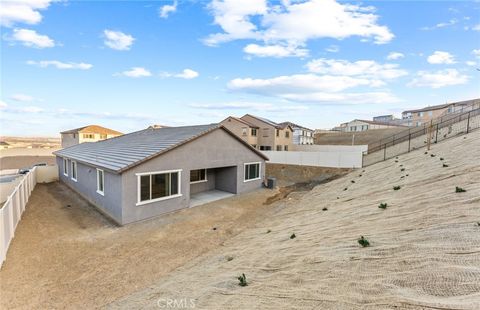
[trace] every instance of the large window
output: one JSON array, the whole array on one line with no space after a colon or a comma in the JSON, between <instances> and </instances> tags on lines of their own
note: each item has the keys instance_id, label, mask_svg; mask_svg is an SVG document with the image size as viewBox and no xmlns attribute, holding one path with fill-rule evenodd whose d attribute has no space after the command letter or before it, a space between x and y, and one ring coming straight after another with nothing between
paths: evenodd
<instances>
[{"instance_id":1,"label":"large window","mask_svg":"<svg viewBox=\"0 0 480 310\"><path fill-rule=\"evenodd\" d=\"M194 183L205 182L207 181L207 176L206 169L199 169L197 170L191 170L190 173L190 183Z\"/></svg>"},{"instance_id":2,"label":"large window","mask_svg":"<svg viewBox=\"0 0 480 310\"><path fill-rule=\"evenodd\" d=\"M248 163L244 165L245 169L244 170L244 182L256 180L260 179L260 164L259 162L257 163Z\"/></svg>"},{"instance_id":3,"label":"large window","mask_svg":"<svg viewBox=\"0 0 480 310\"><path fill-rule=\"evenodd\" d=\"M71 161L71 178L73 181L77 181L77 162L73 161Z\"/></svg>"},{"instance_id":4,"label":"large window","mask_svg":"<svg viewBox=\"0 0 480 310\"><path fill-rule=\"evenodd\" d=\"M68 176L68 161L65 157L63 160L63 174L66 176Z\"/></svg>"},{"instance_id":5,"label":"large window","mask_svg":"<svg viewBox=\"0 0 480 310\"><path fill-rule=\"evenodd\" d=\"M94 134L83 134L83 138L88 139L94 139Z\"/></svg>"},{"instance_id":6,"label":"large window","mask_svg":"<svg viewBox=\"0 0 480 310\"><path fill-rule=\"evenodd\" d=\"M97 193L104 195L104 171L100 169L97 169Z\"/></svg>"},{"instance_id":7,"label":"large window","mask_svg":"<svg viewBox=\"0 0 480 310\"><path fill-rule=\"evenodd\" d=\"M181 170L175 170L173 171L166 171L150 173L145 173L137 174L138 180L138 201L137 205L181 196L180 189Z\"/></svg>"}]
</instances>

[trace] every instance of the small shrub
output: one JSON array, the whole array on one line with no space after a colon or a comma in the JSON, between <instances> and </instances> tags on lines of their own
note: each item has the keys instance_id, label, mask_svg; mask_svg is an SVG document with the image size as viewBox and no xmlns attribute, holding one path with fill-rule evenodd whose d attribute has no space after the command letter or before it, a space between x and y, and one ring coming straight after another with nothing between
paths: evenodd
<instances>
[{"instance_id":1,"label":"small shrub","mask_svg":"<svg viewBox=\"0 0 480 310\"><path fill-rule=\"evenodd\" d=\"M359 177L362 177L362 174L360 174Z\"/></svg>"},{"instance_id":2,"label":"small shrub","mask_svg":"<svg viewBox=\"0 0 480 310\"><path fill-rule=\"evenodd\" d=\"M385 209L388 207L387 203L380 203L380 206L379 204L378 208Z\"/></svg>"},{"instance_id":3,"label":"small shrub","mask_svg":"<svg viewBox=\"0 0 480 310\"><path fill-rule=\"evenodd\" d=\"M406 174L406 176L409 176L409 174Z\"/></svg>"},{"instance_id":4,"label":"small shrub","mask_svg":"<svg viewBox=\"0 0 480 310\"><path fill-rule=\"evenodd\" d=\"M396 159L399 159L398 155L397 157L396 155Z\"/></svg>"},{"instance_id":5,"label":"small shrub","mask_svg":"<svg viewBox=\"0 0 480 310\"><path fill-rule=\"evenodd\" d=\"M328 209L329 208L325 207L321 210L323 211L327 211Z\"/></svg>"},{"instance_id":6,"label":"small shrub","mask_svg":"<svg viewBox=\"0 0 480 310\"><path fill-rule=\"evenodd\" d=\"M238 277L237 278L239 282L239 285L243 287L248 285L245 274L243 272L242 275Z\"/></svg>"},{"instance_id":7,"label":"small shrub","mask_svg":"<svg viewBox=\"0 0 480 310\"><path fill-rule=\"evenodd\" d=\"M398 160L395 160L395 163L398 163Z\"/></svg>"},{"instance_id":8,"label":"small shrub","mask_svg":"<svg viewBox=\"0 0 480 310\"><path fill-rule=\"evenodd\" d=\"M233 256L227 256L226 259L228 261L232 261L234 259Z\"/></svg>"},{"instance_id":9,"label":"small shrub","mask_svg":"<svg viewBox=\"0 0 480 310\"><path fill-rule=\"evenodd\" d=\"M401 187L399 186L395 186L394 185L393 190L397 191L395 190L400 190Z\"/></svg>"},{"instance_id":10,"label":"small shrub","mask_svg":"<svg viewBox=\"0 0 480 310\"><path fill-rule=\"evenodd\" d=\"M433 157L437 156L434 154L429 155L432 157Z\"/></svg>"},{"instance_id":11,"label":"small shrub","mask_svg":"<svg viewBox=\"0 0 480 310\"><path fill-rule=\"evenodd\" d=\"M440 160L443 161L445 159L442 157L440 157Z\"/></svg>"},{"instance_id":12,"label":"small shrub","mask_svg":"<svg viewBox=\"0 0 480 310\"><path fill-rule=\"evenodd\" d=\"M424 154L428 154L427 150Z\"/></svg>"},{"instance_id":13,"label":"small shrub","mask_svg":"<svg viewBox=\"0 0 480 310\"><path fill-rule=\"evenodd\" d=\"M359 244L363 247L367 247L371 245L370 244L369 241L365 238L363 237L365 236L362 236L357 240Z\"/></svg>"},{"instance_id":14,"label":"small shrub","mask_svg":"<svg viewBox=\"0 0 480 310\"><path fill-rule=\"evenodd\" d=\"M351 183L355 183L355 181L353 180L351 180Z\"/></svg>"},{"instance_id":15,"label":"small shrub","mask_svg":"<svg viewBox=\"0 0 480 310\"><path fill-rule=\"evenodd\" d=\"M292 239L296 238L296 236L294 232L290 237L290 239Z\"/></svg>"},{"instance_id":16,"label":"small shrub","mask_svg":"<svg viewBox=\"0 0 480 310\"><path fill-rule=\"evenodd\" d=\"M402 176L400 177L401 179L405 177L406 176Z\"/></svg>"},{"instance_id":17,"label":"small shrub","mask_svg":"<svg viewBox=\"0 0 480 310\"><path fill-rule=\"evenodd\" d=\"M466 190L462 188L457 186L455 189L456 194L457 193L466 192Z\"/></svg>"},{"instance_id":18,"label":"small shrub","mask_svg":"<svg viewBox=\"0 0 480 310\"><path fill-rule=\"evenodd\" d=\"M267 233L267 234L271 232L271 230L269 228L266 233Z\"/></svg>"},{"instance_id":19,"label":"small shrub","mask_svg":"<svg viewBox=\"0 0 480 310\"><path fill-rule=\"evenodd\" d=\"M405 171L405 168L401 168L401 171Z\"/></svg>"},{"instance_id":20,"label":"small shrub","mask_svg":"<svg viewBox=\"0 0 480 310\"><path fill-rule=\"evenodd\" d=\"M480 222L477 222L476 225L479 226L480 226Z\"/></svg>"},{"instance_id":21,"label":"small shrub","mask_svg":"<svg viewBox=\"0 0 480 310\"><path fill-rule=\"evenodd\" d=\"M349 188L345 187L344 190L345 191Z\"/></svg>"},{"instance_id":22,"label":"small shrub","mask_svg":"<svg viewBox=\"0 0 480 310\"><path fill-rule=\"evenodd\" d=\"M442 167L449 167L449 165L448 165L444 163L443 163Z\"/></svg>"},{"instance_id":23,"label":"small shrub","mask_svg":"<svg viewBox=\"0 0 480 310\"><path fill-rule=\"evenodd\" d=\"M213 227L212 230L214 230L214 231L218 229L215 227Z\"/></svg>"},{"instance_id":24,"label":"small shrub","mask_svg":"<svg viewBox=\"0 0 480 310\"><path fill-rule=\"evenodd\" d=\"M339 197L335 198L338 199L339 199Z\"/></svg>"}]
</instances>

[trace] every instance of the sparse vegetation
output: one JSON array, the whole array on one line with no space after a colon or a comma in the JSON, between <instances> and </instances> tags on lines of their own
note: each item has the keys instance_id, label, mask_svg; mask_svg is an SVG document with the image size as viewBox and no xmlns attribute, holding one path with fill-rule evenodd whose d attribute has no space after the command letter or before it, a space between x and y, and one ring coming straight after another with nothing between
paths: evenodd
<instances>
[{"instance_id":1,"label":"sparse vegetation","mask_svg":"<svg viewBox=\"0 0 480 310\"><path fill-rule=\"evenodd\" d=\"M427 150L424 154L428 154Z\"/></svg>"},{"instance_id":2,"label":"sparse vegetation","mask_svg":"<svg viewBox=\"0 0 480 310\"><path fill-rule=\"evenodd\" d=\"M226 259L228 261L232 261L234 259L233 256L227 256Z\"/></svg>"},{"instance_id":3,"label":"sparse vegetation","mask_svg":"<svg viewBox=\"0 0 480 310\"><path fill-rule=\"evenodd\" d=\"M351 183L355 183L355 181L353 180L351 180Z\"/></svg>"},{"instance_id":4,"label":"sparse vegetation","mask_svg":"<svg viewBox=\"0 0 480 310\"><path fill-rule=\"evenodd\" d=\"M432 157L433 157L437 156L434 154L429 155Z\"/></svg>"},{"instance_id":5,"label":"sparse vegetation","mask_svg":"<svg viewBox=\"0 0 480 310\"><path fill-rule=\"evenodd\" d=\"M449 167L449 165L448 165L444 163L443 163L442 167Z\"/></svg>"},{"instance_id":6,"label":"sparse vegetation","mask_svg":"<svg viewBox=\"0 0 480 310\"><path fill-rule=\"evenodd\" d=\"M479 226L480 226L480 222L477 222L476 225Z\"/></svg>"},{"instance_id":7,"label":"sparse vegetation","mask_svg":"<svg viewBox=\"0 0 480 310\"><path fill-rule=\"evenodd\" d=\"M440 157L440 160L443 161L445 159L442 157Z\"/></svg>"},{"instance_id":8,"label":"sparse vegetation","mask_svg":"<svg viewBox=\"0 0 480 310\"><path fill-rule=\"evenodd\" d=\"M267 234L271 232L271 230L269 228L266 233L267 233Z\"/></svg>"},{"instance_id":9,"label":"sparse vegetation","mask_svg":"<svg viewBox=\"0 0 480 310\"><path fill-rule=\"evenodd\" d=\"M349 188L345 187L344 190L345 191Z\"/></svg>"},{"instance_id":10,"label":"sparse vegetation","mask_svg":"<svg viewBox=\"0 0 480 310\"><path fill-rule=\"evenodd\" d=\"M401 171L405 171L405 168L401 168Z\"/></svg>"},{"instance_id":11,"label":"sparse vegetation","mask_svg":"<svg viewBox=\"0 0 480 310\"><path fill-rule=\"evenodd\" d=\"M398 160L395 160L395 163L398 163Z\"/></svg>"},{"instance_id":12,"label":"sparse vegetation","mask_svg":"<svg viewBox=\"0 0 480 310\"><path fill-rule=\"evenodd\" d=\"M329 208L325 207L321 210L323 211L327 211L328 209Z\"/></svg>"},{"instance_id":13,"label":"sparse vegetation","mask_svg":"<svg viewBox=\"0 0 480 310\"><path fill-rule=\"evenodd\" d=\"M378 208L385 209L389 206L388 205L387 203L380 203L380 206L379 204Z\"/></svg>"},{"instance_id":14,"label":"sparse vegetation","mask_svg":"<svg viewBox=\"0 0 480 310\"><path fill-rule=\"evenodd\" d=\"M296 236L294 232L290 237L290 239L292 239L296 238Z\"/></svg>"},{"instance_id":15,"label":"sparse vegetation","mask_svg":"<svg viewBox=\"0 0 480 310\"><path fill-rule=\"evenodd\" d=\"M400 190L401 188L401 186L395 186L394 185L393 190L397 191L395 190Z\"/></svg>"},{"instance_id":16,"label":"sparse vegetation","mask_svg":"<svg viewBox=\"0 0 480 310\"><path fill-rule=\"evenodd\" d=\"M248 285L245 274L243 272L242 275L238 277L237 278L239 282L239 286L242 286L243 287Z\"/></svg>"},{"instance_id":17,"label":"sparse vegetation","mask_svg":"<svg viewBox=\"0 0 480 310\"><path fill-rule=\"evenodd\" d=\"M363 236L362 236L357 240L359 244L363 247L367 247L371 245L370 244L368 240Z\"/></svg>"},{"instance_id":18,"label":"sparse vegetation","mask_svg":"<svg viewBox=\"0 0 480 310\"><path fill-rule=\"evenodd\" d=\"M455 191L457 193L466 192L466 190L460 187L456 186Z\"/></svg>"}]
</instances>

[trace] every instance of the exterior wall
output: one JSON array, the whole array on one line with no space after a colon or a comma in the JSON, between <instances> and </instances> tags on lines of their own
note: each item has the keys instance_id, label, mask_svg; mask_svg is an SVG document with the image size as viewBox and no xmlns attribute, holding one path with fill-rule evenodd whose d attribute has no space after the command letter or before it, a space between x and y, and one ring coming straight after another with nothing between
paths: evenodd
<instances>
[{"instance_id":1,"label":"exterior wall","mask_svg":"<svg viewBox=\"0 0 480 310\"><path fill-rule=\"evenodd\" d=\"M257 128L257 135L255 136L252 135L252 128L234 118L230 117L220 123L243 140L253 146L254 144L258 150L258 139L259 131Z\"/></svg>"},{"instance_id":2,"label":"exterior wall","mask_svg":"<svg viewBox=\"0 0 480 310\"><path fill-rule=\"evenodd\" d=\"M258 150L261 146L268 147L273 151L277 151L277 146L281 146L283 152L286 145L289 151L293 144L293 132L288 126L284 129L279 129L279 136L276 135L277 130L274 126L264 122L254 117L246 115L241 118L246 121L259 127L258 132ZM290 131L288 139L285 136L285 131Z\"/></svg>"},{"instance_id":3,"label":"exterior wall","mask_svg":"<svg viewBox=\"0 0 480 310\"><path fill-rule=\"evenodd\" d=\"M448 108L446 106L446 108L427 111L415 112L406 112L402 113L402 118L405 119L409 120L409 122L410 126L417 127L422 125L425 123L429 122L433 119L445 115L447 112Z\"/></svg>"},{"instance_id":4,"label":"exterior wall","mask_svg":"<svg viewBox=\"0 0 480 310\"><path fill-rule=\"evenodd\" d=\"M63 172L63 158L57 156L56 160L58 168L60 181L64 183L78 193L84 198L94 205L103 213L118 223L122 225L122 179L121 175L108 172L107 170L104 170L104 196L98 193L97 192L97 173L95 167L85 165L81 163L77 162L77 182L71 179L71 161L68 159L68 176L65 176Z\"/></svg>"},{"instance_id":5,"label":"exterior wall","mask_svg":"<svg viewBox=\"0 0 480 310\"><path fill-rule=\"evenodd\" d=\"M305 129L303 128L295 127L294 129L292 143L294 145L304 145L313 144L314 142L314 131Z\"/></svg>"},{"instance_id":6,"label":"exterior wall","mask_svg":"<svg viewBox=\"0 0 480 310\"><path fill-rule=\"evenodd\" d=\"M363 152L358 150L348 151L343 150L339 151L320 151L300 152L296 151L286 152L281 152L263 151L269 159L268 163L307 166L329 167L336 168L358 168L362 167L362 158Z\"/></svg>"},{"instance_id":7,"label":"exterior wall","mask_svg":"<svg viewBox=\"0 0 480 310\"><path fill-rule=\"evenodd\" d=\"M177 210L189 207L190 189L190 170L207 168L208 169L223 167L232 167L234 168L216 170L215 180L216 188L237 193L241 193L260 188L264 177L265 165L264 159L220 128L214 131L162 155L147 161L122 173L122 183L123 187L122 200L123 204L122 224L130 223ZM181 169L181 181L180 190L181 196L160 201L144 204L137 206L138 198L138 192L137 173L166 171ZM244 163L261 162L260 180L244 182Z\"/></svg>"},{"instance_id":8,"label":"exterior wall","mask_svg":"<svg viewBox=\"0 0 480 310\"><path fill-rule=\"evenodd\" d=\"M390 128L395 127L399 127L393 124L392 125L380 124L373 124L361 121L355 120L347 123L346 132L357 132L369 130L378 129Z\"/></svg>"},{"instance_id":9,"label":"exterior wall","mask_svg":"<svg viewBox=\"0 0 480 310\"><path fill-rule=\"evenodd\" d=\"M61 144L62 148L66 148L74 145L79 144L79 135L77 134L61 134Z\"/></svg>"}]
</instances>

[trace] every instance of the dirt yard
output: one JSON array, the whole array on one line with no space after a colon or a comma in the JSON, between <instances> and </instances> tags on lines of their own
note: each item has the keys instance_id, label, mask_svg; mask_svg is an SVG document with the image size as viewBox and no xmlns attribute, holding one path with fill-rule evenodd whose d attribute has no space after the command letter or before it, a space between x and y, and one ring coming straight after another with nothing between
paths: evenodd
<instances>
[{"instance_id":1,"label":"dirt yard","mask_svg":"<svg viewBox=\"0 0 480 310\"><path fill-rule=\"evenodd\" d=\"M333 177L344 175L353 170L352 169L334 168L303 166L296 165L276 164L266 163L266 177L275 177L277 180L277 185L282 187L297 183L306 183L311 182L315 183L324 181Z\"/></svg>"},{"instance_id":2,"label":"dirt yard","mask_svg":"<svg viewBox=\"0 0 480 310\"><path fill-rule=\"evenodd\" d=\"M1 309L19 308L24 309L97 308L152 284L164 275L194 258L215 248L223 246L223 242L267 216L275 209L275 204L264 204L268 197L276 195L278 190L261 190L174 213L154 219L121 227L116 226L109 222L90 205L64 185L57 182L46 185L38 184L32 195L9 250L6 261L0 272L1 294Z\"/></svg>"},{"instance_id":3,"label":"dirt yard","mask_svg":"<svg viewBox=\"0 0 480 310\"><path fill-rule=\"evenodd\" d=\"M30 167L36 164L41 163L45 163L48 165L52 165L56 164L54 156L10 156L8 157L0 157L0 170L5 169L17 169Z\"/></svg>"}]
</instances>

